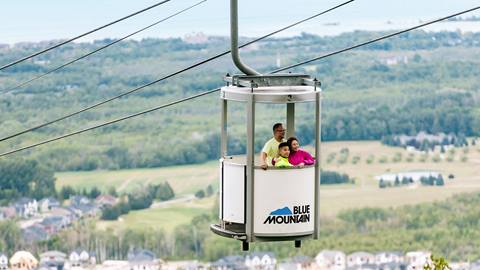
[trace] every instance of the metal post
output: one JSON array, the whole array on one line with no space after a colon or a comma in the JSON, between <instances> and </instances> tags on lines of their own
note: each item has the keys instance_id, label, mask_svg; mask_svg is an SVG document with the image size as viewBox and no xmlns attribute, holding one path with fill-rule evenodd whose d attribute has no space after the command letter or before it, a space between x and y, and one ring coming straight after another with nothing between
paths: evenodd
<instances>
[{"instance_id":1,"label":"metal post","mask_svg":"<svg viewBox=\"0 0 480 270\"><path fill-rule=\"evenodd\" d=\"M320 190L321 158L321 93L320 91L316 93L315 118L315 156L316 160L315 165L315 210L314 231L314 239L319 239L320 235Z\"/></svg>"},{"instance_id":2,"label":"metal post","mask_svg":"<svg viewBox=\"0 0 480 270\"><path fill-rule=\"evenodd\" d=\"M230 0L230 7L231 37L231 50L232 58L237 68L247 75L260 75L260 73L256 71L242 62L240 58L238 46L238 0Z\"/></svg>"},{"instance_id":3,"label":"metal post","mask_svg":"<svg viewBox=\"0 0 480 270\"><path fill-rule=\"evenodd\" d=\"M228 140L227 135L227 100L225 99L221 99L221 135L220 158L224 158L227 154L227 144Z\"/></svg>"},{"instance_id":4,"label":"metal post","mask_svg":"<svg viewBox=\"0 0 480 270\"><path fill-rule=\"evenodd\" d=\"M247 156L246 173L247 178L245 192L246 190L246 209L245 224L246 230L247 242L252 242L254 239L253 231L254 233L254 193L253 195L254 190L253 186L254 182L254 157L255 153L254 148L255 122L255 111L254 94L252 93L249 97L247 104L247 149L246 154Z\"/></svg>"},{"instance_id":5,"label":"metal post","mask_svg":"<svg viewBox=\"0 0 480 270\"><path fill-rule=\"evenodd\" d=\"M287 123L286 121L287 129L287 138L294 136L295 136L295 103L287 103L287 110L286 114Z\"/></svg>"}]
</instances>

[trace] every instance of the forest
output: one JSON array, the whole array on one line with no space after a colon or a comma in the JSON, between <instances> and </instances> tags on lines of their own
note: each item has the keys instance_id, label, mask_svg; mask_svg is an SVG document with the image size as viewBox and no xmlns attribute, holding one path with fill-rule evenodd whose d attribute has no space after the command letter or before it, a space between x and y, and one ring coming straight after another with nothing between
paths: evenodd
<instances>
[{"instance_id":1,"label":"forest","mask_svg":"<svg viewBox=\"0 0 480 270\"><path fill-rule=\"evenodd\" d=\"M415 31L344 54L297 68L291 72L307 73L321 80L324 93L322 113L322 140L376 140L401 134L414 135L419 132L455 134L460 137L480 137L479 87L480 83L480 33ZM6 201L22 196L41 197L54 195L54 172L83 170L145 168L197 163L218 158L220 120L218 96L213 94L194 101L27 151L3 159L0 165L0 198ZM127 41L19 89L9 90L20 83L111 41L107 40L72 44L0 73L0 138L90 105L146 83L227 49L229 40L224 37L210 37L207 43L191 44L179 39L148 39ZM366 251L427 249L453 260L480 260L478 225L480 193L456 196L441 202L385 209L371 208L344 211L335 218L322 220L321 241L306 241L302 253L312 256L321 249L338 249L347 252L362 250ZM0 241L0 250L10 253L21 248L36 252L55 249L68 251L80 246L96 252L100 260L125 258L130 247L136 246L152 250L162 258L214 260L240 250L239 242L220 239L209 232L209 224L217 220L216 205L210 215L197 216L189 225L179 226L171 236L160 230L125 231L119 236L113 230L101 231L96 229L94 220L85 220L47 241L38 243L26 243L21 240L21 232L15 221L0 222L0 230L4 236ZM219 60L121 99L113 103L79 115L57 124L2 142L0 149L3 152L142 110L223 85L222 78L226 73L237 73L227 56ZM304 33L291 38L272 38L242 50L245 61L264 72L368 40L386 33L357 31L336 36L321 37ZM231 155L245 152L244 112L241 106L231 106L228 148ZM285 108L273 105L259 108L255 146L258 150L271 135L271 124L280 121ZM302 145L313 144L312 107L307 104L299 107L296 134ZM0 46L0 63L6 63L53 44L48 42ZM274 251L280 258L295 254L291 242L278 245L257 244L254 249ZM144 207L145 200L139 200L137 205L114 209L103 218L114 218L130 209ZM354 181L347 176L331 172L329 180L333 183ZM65 198L74 191L65 188L56 195ZM149 199L174 195L149 193Z\"/></svg>"},{"instance_id":2,"label":"forest","mask_svg":"<svg viewBox=\"0 0 480 270\"><path fill-rule=\"evenodd\" d=\"M322 115L322 140L379 140L386 136L403 134L412 135L422 131L434 134L441 132L467 136L478 136L480 132L480 112L478 108L478 89L480 74L478 67L480 50L479 33L416 31L294 69L293 72L307 73L321 80L324 93ZM0 121L2 125L0 136L3 137L74 111L144 84L228 48L228 39L223 37L210 37L207 43L191 44L179 39L148 39L127 41L17 89L5 92L21 82L38 75L71 59L105 44L111 40L101 40L90 43L75 43L36 58L31 61L0 72ZM197 163L218 158L219 130L219 104L217 95L213 94L202 98L164 110L30 150L15 155L43 161L41 165L56 171L141 168ZM227 56L215 62L173 78L106 105L30 133L2 142L2 152L96 124L223 85L222 75L236 72ZM336 36L322 37L305 33L291 38L272 38L241 50L246 61L263 72L311 57L320 55L379 36L386 33L357 31ZM229 148L231 155L245 152L245 128L243 124L244 113L241 106L232 106ZM285 120L279 117L283 108L272 105L260 109L271 111L257 120L256 146L258 150L270 136L271 123ZM53 42L19 44L0 48L0 63L8 62L49 45ZM307 105L299 108L296 132L303 145L312 144L313 138L311 107Z\"/></svg>"}]
</instances>

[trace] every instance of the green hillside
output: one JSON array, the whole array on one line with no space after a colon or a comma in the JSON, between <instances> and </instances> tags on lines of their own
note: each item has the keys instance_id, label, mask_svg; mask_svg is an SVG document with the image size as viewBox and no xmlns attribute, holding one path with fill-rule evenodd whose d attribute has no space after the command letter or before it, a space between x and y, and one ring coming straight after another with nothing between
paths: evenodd
<instances>
[{"instance_id":1,"label":"green hillside","mask_svg":"<svg viewBox=\"0 0 480 270\"><path fill-rule=\"evenodd\" d=\"M435 133L440 131L473 136L479 135L480 125L478 98L480 46L477 41L480 34L453 32L432 33L417 31L295 69L294 72L305 72L321 79L324 91L323 140L379 140L385 135L402 133L411 134L424 130ZM211 37L208 42L201 44L190 44L178 39L145 39L141 41L127 41L17 90L0 95L0 117L2 137L95 103L139 86L222 51L228 47L228 39L220 37ZM214 94L174 107L24 152L15 156L36 158L57 171L146 168L206 162L218 157L219 109L218 97ZM220 80L226 72L237 73L228 56L81 115L5 142L0 150L4 151L142 110L225 84ZM359 31L332 37L322 37L305 34L290 38L270 39L242 51L245 61L262 71L273 70L278 60L284 65L323 54L384 34ZM0 72L0 85L5 89L102 45L109 40L72 44L23 64ZM269 135L272 122L283 121L283 106L266 105L259 108L257 124L258 148ZM245 148L244 112L241 106L231 106L231 129L233 135L229 145L231 153L242 153ZM305 144L312 141L312 123L311 107L305 105L298 108L298 135ZM0 61L5 63L49 44L45 43L1 48Z\"/></svg>"}]
</instances>

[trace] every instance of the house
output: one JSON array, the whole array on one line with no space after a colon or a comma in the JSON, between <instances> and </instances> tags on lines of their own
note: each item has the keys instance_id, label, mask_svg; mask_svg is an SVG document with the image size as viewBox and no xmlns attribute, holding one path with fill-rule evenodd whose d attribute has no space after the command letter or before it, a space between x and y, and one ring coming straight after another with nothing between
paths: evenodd
<instances>
[{"instance_id":1,"label":"house","mask_svg":"<svg viewBox=\"0 0 480 270\"><path fill-rule=\"evenodd\" d=\"M215 262L211 264L211 269L218 270L245 270L248 268L245 264L245 258L241 256L235 255L231 255L233 256L227 256L222 258Z\"/></svg>"},{"instance_id":2,"label":"house","mask_svg":"<svg viewBox=\"0 0 480 270\"><path fill-rule=\"evenodd\" d=\"M15 207L11 206L9 207L0 207L0 212L4 219L14 219L16 216L16 212Z\"/></svg>"},{"instance_id":3,"label":"house","mask_svg":"<svg viewBox=\"0 0 480 270\"><path fill-rule=\"evenodd\" d=\"M470 264L470 268L468 269L473 270L480 270L480 260L476 260L478 261L473 262Z\"/></svg>"},{"instance_id":4,"label":"house","mask_svg":"<svg viewBox=\"0 0 480 270\"><path fill-rule=\"evenodd\" d=\"M346 255L342 251L328 250L323 250L319 253L318 253L315 259L316 264L318 265L320 269L339 270L344 270L346 267Z\"/></svg>"},{"instance_id":5,"label":"house","mask_svg":"<svg viewBox=\"0 0 480 270\"><path fill-rule=\"evenodd\" d=\"M29 242L33 242L47 240L49 237L48 233L45 229L41 224L35 224L30 226L29 226L24 229L22 229L22 235L23 239Z\"/></svg>"},{"instance_id":6,"label":"house","mask_svg":"<svg viewBox=\"0 0 480 270\"><path fill-rule=\"evenodd\" d=\"M276 259L273 253L269 252L254 252L245 256L245 265L250 269L259 269L272 270L276 268Z\"/></svg>"},{"instance_id":7,"label":"house","mask_svg":"<svg viewBox=\"0 0 480 270\"><path fill-rule=\"evenodd\" d=\"M116 204L118 199L113 196L105 194L106 195L102 194L97 197L95 201L96 205L100 207L101 208L110 207Z\"/></svg>"},{"instance_id":8,"label":"house","mask_svg":"<svg viewBox=\"0 0 480 270\"><path fill-rule=\"evenodd\" d=\"M6 254L0 252L0 270L8 270L8 258Z\"/></svg>"},{"instance_id":9,"label":"house","mask_svg":"<svg viewBox=\"0 0 480 270\"><path fill-rule=\"evenodd\" d=\"M375 263L378 265L390 263L402 263L404 262L404 258L402 253L400 252L380 252L375 254Z\"/></svg>"},{"instance_id":10,"label":"house","mask_svg":"<svg viewBox=\"0 0 480 270\"><path fill-rule=\"evenodd\" d=\"M380 59L380 62L384 64L389 66L401 64L408 64L408 57L406 56L392 56L394 57L389 57Z\"/></svg>"},{"instance_id":11,"label":"house","mask_svg":"<svg viewBox=\"0 0 480 270\"><path fill-rule=\"evenodd\" d=\"M430 261L431 252L425 251L416 251L412 252L407 252L405 256L405 262L407 265L407 270L423 269L423 266Z\"/></svg>"},{"instance_id":12,"label":"house","mask_svg":"<svg viewBox=\"0 0 480 270\"><path fill-rule=\"evenodd\" d=\"M471 268L470 263L468 262L450 262L449 265L451 270L470 270Z\"/></svg>"},{"instance_id":13,"label":"house","mask_svg":"<svg viewBox=\"0 0 480 270\"><path fill-rule=\"evenodd\" d=\"M64 218L64 222L68 225L70 225L73 221L77 219L75 214L73 210L72 211L65 207L54 207L49 213L50 216L57 216L62 217Z\"/></svg>"},{"instance_id":14,"label":"house","mask_svg":"<svg viewBox=\"0 0 480 270\"><path fill-rule=\"evenodd\" d=\"M99 211L98 207L92 203L87 203L89 204L83 204L76 206L72 207L78 216L83 217L95 217Z\"/></svg>"},{"instance_id":15,"label":"house","mask_svg":"<svg viewBox=\"0 0 480 270\"><path fill-rule=\"evenodd\" d=\"M24 251L18 251L10 258L10 262L11 270L30 270L35 269L38 265L38 261L30 252Z\"/></svg>"},{"instance_id":16,"label":"house","mask_svg":"<svg viewBox=\"0 0 480 270\"><path fill-rule=\"evenodd\" d=\"M402 262L390 262L388 263L384 263L378 264L377 269L380 270L404 270L406 269L406 265Z\"/></svg>"},{"instance_id":17,"label":"house","mask_svg":"<svg viewBox=\"0 0 480 270\"><path fill-rule=\"evenodd\" d=\"M50 270L63 270L64 268L65 263L66 259L66 254L59 251L48 251L40 255L40 266L46 268Z\"/></svg>"},{"instance_id":18,"label":"house","mask_svg":"<svg viewBox=\"0 0 480 270\"><path fill-rule=\"evenodd\" d=\"M358 266L362 266L362 268L368 265L374 265L375 263L375 257L373 254L365 252L355 252L347 256L347 267L352 268L357 268Z\"/></svg>"},{"instance_id":19,"label":"house","mask_svg":"<svg viewBox=\"0 0 480 270\"><path fill-rule=\"evenodd\" d=\"M75 196L70 196L69 201L70 199L70 206L77 208L78 206L82 205L86 205L91 203L90 199L84 196L74 195Z\"/></svg>"},{"instance_id":20,"label":"house","mask_svg":"<svg viewBox=\"0 0 480 270\"><path fill-rule=\"evenodd\" d=\"M69 219L63 216L51 216L44 218L41 224L47 232L49 235L53 235L70 225L70 223Z\"/></svg>"},{"instance_id":21,"label":"house","mask_svg":"<svg viewBox=\"0 0 480 270\"><path fill-rule=\"evenodd\" d=\"M317 265L316 265L314 260L310 257L301 255L299 255L289 259L284 262L278 264L278 269L281 270L311 270L318 269Z\"/></svg>"},{"instance_id":22,"label":"house","mask_svg":"<svg viewBox=\"0 0 480 270\"><path fill-rule=\"evenodd\" d=\"M38 206L39 204L39 211L42 213L48 212L52 210L53 208L61 206L59 201L52 197L47 197L49 198L45 198L39 201Z\"/></svg>"},{"instance_id":23,"label":"house","mask_svg":"<svg viewBox=\"0 0 480 270\"><path fill-rule=\"evenodd\" d=\"M278 270L300 270L303 268L299 268L297 267L299 266L294 263L290 262L286 261L288 262L283 262L278 264Z\"/></svg>"},{"instance_id":24,"label":"house","mask_svg":"<svg viewBox=\"0 0 480 270\"><path fill-rule=\"evenodd\" d=\"M163 270L200 270L204 269L204 270L208 269L212 269L210 265L208 264L202 263L195 260L187 260L183 261L169 261L164 263L161 268Z\"/></svg>"},{"instance_id":25,"label":"house","mask_svg":"<svg viewBox=\"0 0 480 270\"><path fill-rule=\"evenodd\" d=\"M159 270L161 266L161 262L157 259L156 255L152 252L148 250L133 250L127 255L129 264L129 270Z\"/></svg>"},{"instance_id":26,"label":"house","mask_svg":"<svg viewBox=\"0 0 480 270\"><path fill-rule=\"evenodd\" d=\"M70 253L69 258L68 256L68 261L65 268L70 269L74 269L85 268L96 265L96 259L94 253L91 253L83 249L77 249Z\"/></svg>"},{"instance_id":27,"label":"house","mask_svg":"<svg viewBox=\"0 0 480 270\"><path fill-rule=\"evenodd\" d=\"M128 261L112 260L105 260L98 268L102 270L130 270Z\"/></svg>"},{"instance_id":28,"label":"house","mask_svg":"<svg viewBox=\"0 0 480 270\"><path fill-rule=\"evenodd\" d=\"M89 217L93 217L97 215L99 209L97 207L91 200L84 196L79 196L75 195L70 197L70 209L72 209L78 217L88 216Z\"/></svg>"},{"instance_id":29,"label":"house","mask_svg":"<svg viewBox=\"0 0 480 270\"><path fill-rule=\"evenodd\" d=\"M35 199L25 198L21 198L15 202L14 207L18 216L24 218L29 218L38 214L38 203Z\"/></svg>"}]
</instances>

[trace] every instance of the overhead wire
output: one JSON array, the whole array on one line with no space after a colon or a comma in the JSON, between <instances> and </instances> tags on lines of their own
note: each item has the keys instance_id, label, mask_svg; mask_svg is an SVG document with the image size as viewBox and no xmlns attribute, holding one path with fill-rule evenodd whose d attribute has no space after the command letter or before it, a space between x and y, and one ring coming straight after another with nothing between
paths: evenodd
<instances>
[{"instance_id":1,"label":"overhead wire","mask_svg":"<svg viewBox=\"0 0 480 270\"><path fill-rule=\"evenodd\" d=\"M185 98L181 99L162 105L134 114L111 121L95 126L91 127L67 134L54 138L30 145L16 149L6 152L0 154L0 158L5 156L29 149L37 147L41 145L45 144L62 139L92 130L98 128L106 126L115 123L138 116L161 109L177 104L219 91L221 89L218 88L204 92ZM422 24L418 26L399 31L382 37L381 39L379 38L374 39L375 42L384 39L388 38L410 31L444 20L466 13L479 9L480 9L480 5L479 7L474 8L451 15ZM290 66L297 66L308 63L313 61L304 61L297 64ZM364 42L362 46L373 43L373 39L372 42ZM330 56L338 54L334 52L326 55ZM324 57L320 56L315 59L321 59L327 57L327 56ZM352 49L360 47L361 46L352 46ZM344 49L337 51L339 52L343 52L346 50ZM285 68L282 68L283 70L288 69L289 66ZM275 73L275 70L269 73Z\"/></svg>"},{"instance_id":2,"label":"overhead wire","mask_svg":"<svg viewBox=\"0 0 480 270\"><path fill-rule=\"evenodd\" d=\"M6 156L11 154L33 148L45 144L59 140L79 134L92 130L109 125L122 121L145 114L175 105L184 102L203 96L216 92L220 90L220 87L212 90L207 91L171 102L143 111L123 117L110 121L97 125L93 126L80 130L50 139L37 143L24 147L7 152L0 154L0 157Z\"/></svg>"},{"instance_id":3,"label":"overhead wire","mask_svg":"<svg viewBox=\"0 0 480 270\"><path fill-rule=\"evenodd\" d=\"M0 138L0 142L2 142L13 138L33 131L38 129L67 119L84 112L100 106L115 100L131 94L170 78L219 58L228 54L232 51L228 50L224 52L211 57L169 74L163 77L120 94L84 108L74 112L65 115L55 119L43 123L33 127L28 128L19 132ZM355 1L356 0L349 0L326 10L318 13L305 19L301 20L282 28L277 30L239 46L241 48L248 46L256 42L260 41L278 33L288 29L324 14L334 10L345 5Z\"/></svg>"},{"instance_id":4,"label":"overhead wire","mask_svg":"<svg viewBox=\"0 0 480 270\"><path fill-rule=\"evenodd\" d=\"M70 65L76 62L103 50L109 47L126 39L146 30L163 22L178 15L191 9L207 1L208 0L203 0L199 2L179 11L168 16L154 23L140 29L134 32L124 36L121 38L107 44L79 57L65 63L42 74L32 78L17 85L8 89L0 90L0 93L7 93L22 87L28 84L46 76L61 69Z\"/></svg>"},{"instance_id":5,"label":"overhead wire","mask_svg":"<svg viewBox=\"0 0 480 270\"><path fill-rule=\"evenodd\" d=\"M0 67L0 71L20 63L34 57L52 50L69 43L78 39L86 36L103 29L120 22L140 14L171 1L172 0L164 0L143 9L135 12L116 20L106 24L84 33L76 36L67 40L54 45L21 58L10 63L4 65Z\"/></svg>"}]
</instances>

